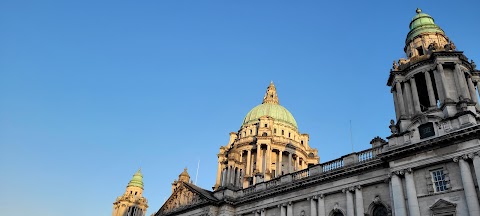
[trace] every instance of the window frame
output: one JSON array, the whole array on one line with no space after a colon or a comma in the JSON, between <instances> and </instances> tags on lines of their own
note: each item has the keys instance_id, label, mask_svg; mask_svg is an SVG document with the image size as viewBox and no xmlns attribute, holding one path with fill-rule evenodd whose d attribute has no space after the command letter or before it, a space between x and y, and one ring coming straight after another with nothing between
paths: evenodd
<instances>
[{"instance_id":1,"label":"window frame","mask_svg":"<svg viewBox=\"0 0 480 216\"><path fill-rule=\"evenodd\" d=\"M438 193L447 192L449 189L450 188L448 184L448 172L445 172L445 170L442 166L442 168L438 168L430 170L429 171L430 179L432 183L433 191L433 193ZM435 181L435 173L438 173L436 172L441 172L442 177L443 176L441 180L439 180ZM439 190L438 191L436 182L442 182L443 184L442 186L438 186L444 188L443 190Z\"/></svg>"}]
</instances>

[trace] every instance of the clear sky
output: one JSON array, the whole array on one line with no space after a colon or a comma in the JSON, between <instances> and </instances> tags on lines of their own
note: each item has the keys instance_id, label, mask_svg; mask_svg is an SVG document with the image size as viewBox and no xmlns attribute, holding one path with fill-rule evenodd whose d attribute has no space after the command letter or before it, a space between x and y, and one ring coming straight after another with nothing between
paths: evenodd
<instances>
[{"instance_id":1,"label":"clear sky","mask_svg":"<svg viewBox=\"0 0 480 216\"><path fill-rule=\"evenodd\" d=\"M393 100L386 83L392 61L405 56L403 49L409 23L418 6L434 17L436 22L466 55L480 64L479 1L216 1L147 0L143 1L53 1L0 0L0 211L2 215L32 215L57 216L110 215L115 198L121 195L135 171L141 167L144 175L145 195L149 201L148 215L158 210L171 192L171 184L187 166L193 179L200 160L197 185L209 190L214 185L219 147L228 143L229 132L238 130L246 113L261 102L267 86L272 79L276 85L281 104L292 112L302 133L309 133L311 146L318 149L322 163L352 152L348 125L351 120L355 152L370 147L369 141L376 136L389 136L388 121L394 117Z\"/></svg>"}]
</instances>

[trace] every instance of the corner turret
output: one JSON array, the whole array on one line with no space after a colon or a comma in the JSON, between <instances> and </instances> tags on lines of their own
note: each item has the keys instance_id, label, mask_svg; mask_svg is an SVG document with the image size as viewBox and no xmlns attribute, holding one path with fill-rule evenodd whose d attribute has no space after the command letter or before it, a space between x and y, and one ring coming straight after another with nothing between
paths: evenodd
<instances>
[{"instance_id":1,"label":"corner turret","mask_svg":"<svg viewBox=\"0 0 480 216\"><path fill-rule=\"evenodd\" d=\"M476 92L476 87L480 80L479 73L475 68L473 61L469 62L467 57L462 52L457 50L454 44L440 27L435 24L434 20L430 15L423 13L421 9L417 9L415 15L409 25L410 30L407 35L405 50L408 59L399 59L398 64L394 62L387 84L390 88L393 95L396 117L396 123L393 119L389 127L392 133L389 139L389 145L399 145L417 142L424 139L441 135L466 127L478 124L480 111L478 103L478 96Z\"/></svg>"},{"instance_id":2,"label":"corner turret","mask_svg":"<svg viewBox=\"0 0 480 216\"><path fill-rule=\"evenodd\" d=\"M119 196L113 204L112 216L144 216L148 207L147 199L143 197L143 191L144 187L143 180L143 176L140 168L133 176L127 185L125 193L121 196Z\"/></svg>"}]
</instances>

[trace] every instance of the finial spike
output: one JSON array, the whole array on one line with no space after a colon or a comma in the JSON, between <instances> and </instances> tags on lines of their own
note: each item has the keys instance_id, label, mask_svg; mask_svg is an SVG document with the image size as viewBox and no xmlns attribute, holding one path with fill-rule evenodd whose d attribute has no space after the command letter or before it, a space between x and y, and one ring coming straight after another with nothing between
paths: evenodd
<instances>
[{"instance_id":1,"label":"finial spike","mask_svg":"<svg viewBox=\"0 0 480 216\"><path fill-rule=\"evenodd\" d=\"M416 11L417 14L421 13L423 11L419 8L417 8Z\"/></svg>"}]
</instances>

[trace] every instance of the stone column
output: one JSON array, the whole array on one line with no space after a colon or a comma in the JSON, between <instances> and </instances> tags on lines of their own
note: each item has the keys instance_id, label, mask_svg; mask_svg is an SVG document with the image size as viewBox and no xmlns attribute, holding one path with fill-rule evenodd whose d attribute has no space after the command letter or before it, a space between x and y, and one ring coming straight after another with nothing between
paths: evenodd
<instances>
[{"instance_id":1,"label":"stone column","mask_svg":"<svg viewBox=\"0 0 480 216\"><path fill-rule=\"evenodd\" d=\"M410 216L420 216L420 212L418 203L416 190L414 181L413 173L412 169L407 169L405 173L405 178L407 197L409 213Z\"/></svg>"},{"instance_id":2,"label":"stone column","mask_svg":"<svg viewBox=\"0 0 480 216\"><path fill-rule=\"evenodd\" d=\"M317 216L316 201L315 203L316 196L311 197L308 198L306 198L310 200L310 212L311 212L310 216Z\"/></svg>"},{"instance_id":3,"label":"stone column","mask_svg":"<svg viewBox=\"0 0 480 216\"><path fill-rule=\"evenodd\" d=\"M400 115L405 115L406 113L405 104L403 99L403 95L400 82L398 80L395 85L396 88L397 100L399 104Z\"/></svg>"},{"instance_id":4,"label":"stone column","mask_svg":"<svg viewBox=\"0 0 480 216\"><path fill-rule=\"evenodd\" d=\"M318 199L317 203L318 207L317 209L318 211L318 216L326 216L325 205L325 198L323 194L319 194L317 197Z\"/></svg>"},{"instance_id":5,"label":"stone column","mask_svg":"<svg viewBox=\"0 0 480 216\"><path fill-rule=\"evenodd\" d=\"M419 100L417 88L415 79L413 76L410 80L411 87L412 91L413 102L414 108L415 113L421 113L420 101Z\"/></svg>"},{"instance_id":6,"label":"stone column","mask_svg":"<svg viewBox=\"0 0 480 216\"><path fill-rule=\"evenodd\" d=\"M407 216L405 201L402 183L400 178L398 175L402 173L400 172L392 173L391 179L394 207L394 210L395 216Z\"/></svg>"},{"instance_id":7,"label":"stone column","mask_svg":"<svg viewBox=\"0 0 480 216\"><path fill-rule=\"evenodd\" d=\"M459 164L462 182L464 189L465 196L469 213L469 215L473 216L474 215L480 215L480 208L475 186L474 187L473 177L470 170L470 167L467 161L465 161L467 158L465 154L464 156L460 157L455 157L453 160Z\"/></svg>"},{"instance_id":8,"label":"stone column","mask_svg":"<svg viewBox=\"0 0 480 216\"><path fill-rule=\"evenodd\" d=\"M238 176L236 180L236 185L241 188L242 186L243 172L242 174L243 170L239 168L238 171Z\"/></svg>"},{"instance_id":9,"label":"stone column","mask_svg":"<svg viewBox=\"0 0 480 216\"><path fill-rule=\"evenodd\" d=\"M289 202L287 206L287 216L294 216L293 213L293 203L291 202Z\"/></svg>"},{"instance_id":10,"label":"stone column","mask_svg":"<svg viewBox=\"0 0 480 216\"><path fill-rule=\"evenodd\" d=\"M437 66L437 70L440 75L444 95L445 99L444 99L445 101L450 100L451 100L451 96L448 90L448 87L446 83L446 78L444 72L443 65L440 63L438 63Z\"/></svg>"},{"instance_id":11,"label":"stone column","mask_svg":"<svg viewBox=\"0 0 480 216\"><path fill-rule=\"evenodd\" d=\"M472 155L474 168L476 176L477 181L477 185L480 185L480 151L478 152L476 152Z\"/></svg>"},{"instance_id":12,"label":"stone column","mask_svg":"<svg viewBox=\"0 0 480 216\"><path fill-rule=\"evenodd\" d=\"M347 215L345 216L354 216L354 204L353 197L352 193L351 193L349 188L344 188L346 189L342 189L342 193L343 191L346 195L347 210L346 210Z\"/></svg>"},{"instance_id":13,"label":"stone column","mask_svg":"<svg viewBox=\"0 0 480 216\"><path fill-rule=\"evenodd\" d=\"M459 92L464 99L470 99L470 95L469 94L467 85L464 73L461 69L458 63L456 63L454 67L455 67L454 70L455 76L453 77L457 78L457 79L459 86Z\"/></svg>"},{"instance_id":14,"label":"stone column","mask_svg":"<svg viewBox=\"0 0 480 216\"><path fill-rule=\"evenodd\" d=\"M476 82L477 92L480 96L480 88L479 84L480 84L479 82Z\"/></svg>"},{"instance_id":15,"label":"stone column","mask_svg":"<svg viewBox=\"0 0 480 216\"><path fill-rule=\"evenodd\" d=\"M281 204L279 205L280 209L280 216L286 216L285 205L286 204Z\"/></svg>"},{"instance_id":16,"label":"stone column","mask_svg":"<svg viewBox=\"0 0 480 216\"><path fill-rule=\"evenodd\" d=\"M231 165L228 165L227 163L227 177L225 182L225 186L228 186L230 184L231 176L231 169L232 171Z\"/></svg>"},{"instance_id":17,"label":"stone column","mask_svg":"<svg viewBox=\"0 0 480 216\"><path fill-rule=\"evenodd\" d=\"M431 107L435 107L437 106L435 96L433 87L429 71L427 71L423 74L425 75L426 84L429 100L429 106Z\"/></svg>"},{"instance_id":18,"label":"stone column","mask_svg":"<svg viewBox=\"0 0 480 216\"><path fill-rule=\"evenodd\" d=\"M250 176L251 176L251 149L247 150L247 159L246 170L246 174Z\"/></svg>"},{"instance_id":19,"label":"stone column","mask_svg":"<svg viewBox=\"0 0 480 216\"><path fill-rule=\"evenodd\" d=\"M235 179L237 174L236 171L236 167L234 166L232 166L231 171L231 179L229 179L231 184L231 185L235 186Z\"/></svg>"},{"instance_id":20,"label":"stone column","mask_svg":"<svg viewBox=\"0 0 480 216\"><path fill-rule=\"evenodd\" d=\"M470 95L470 99L471 97L472 101L476 103L477 106L478 104L478 99L475 89L475 87L472 80L470 76L468 76L467 80L468 88Z\"/></svg>"},{"instance_id":21,"label":"stone column","mask_svg":"<svg viewBox=\"0 0 480 216\"><path fill-rule=\"evenodd\" d=\"M261 145L259 144L257 144L257 151L256 155L257 157L256 161L256 165L255 169L259 172L263 171L262 170L262 156Z\"/></svg>"},{"instance_id":22,"label":"stone column","mask_svg":"<svg viewBox=\"0 0 480 216\"><path fill-rule=\"evenodd\" d=\"M292 154L293 153L289 152L288 159L288 173L292 173Z\"/></svg>"},{"instance_id":23,"label":"stone column","mask_svg":"<svg viewBox=\"0 0 480 216\"><path fill-rule=\"evenodd\" d=\"M267 157L266 168L264 169L269 170L270 174L271 177L271 156L272 150L270 145L267 145L267 149L266 154Z\"/></svg>"},{"instance_id":24,"label":"stone column","mask_svg":"<svg viewBox=\"0 0 480 216\"><path fill-rule=\"evenodd\" d=\"M282 175L282 163L283 151L279 150L278 156L279 154L278 160L278 164L277 177Z\"/></svg>"},{"instance_id":25,"label":"stone column","mask_svg":"<svg viewBox=\"0 0 480 216\"><path fill-rule=\"evenodd\" d=\"M222 186L226 186L227 183L226 178L227 180L227 168L223 168L222 174L222 178L221 182L222 180L221 184Z\"/></svg>"},{"instance_id":26,"label":"stone column","mask_svg":"<svg viewBox=\"0 0 480 216\"><path fill-rule=\"evenodd\" d=\"M222 164L222 160L220 157L218 160L218 167L217 172L216 185L217 187L221 185L221 180Z\"/></svg>"},{"instance_id":27,"label":"stone column","mask_svg":"<svg viewBox=\"0 0 480 216\"><path fill-rule=\"evenodd\" d=\"M400 112L399 103L397 99L397 95L395 91L392 90L391 92L393 96L394 102L395 111L396 115L396 120L398 121L400 117L401 113Z\"/></svg>"},{"instance_id":28,"label":"stone column","mask_svg":"<svg viewBox=\"0 0 480 216\"><path fill-rule=\"evenodd\" d=\"M362 191L362 187L359 185L355 187L355 201L357 216L363 216L365 212L364 209L363 196Z\"/></svg>"},{"instance_id":29,"label":"stone column","mask_svg":"<svg viewBox=\"0 0 480 216\"><path fill-rule=\"evenodd\" d=\"M404 82L404 86L405 92L404 96L406 99L407 108L409 116L410 115L414 115L415 112L414 111L412 95L411 87L409 82Z\"/></svg>"}]
</instances>

